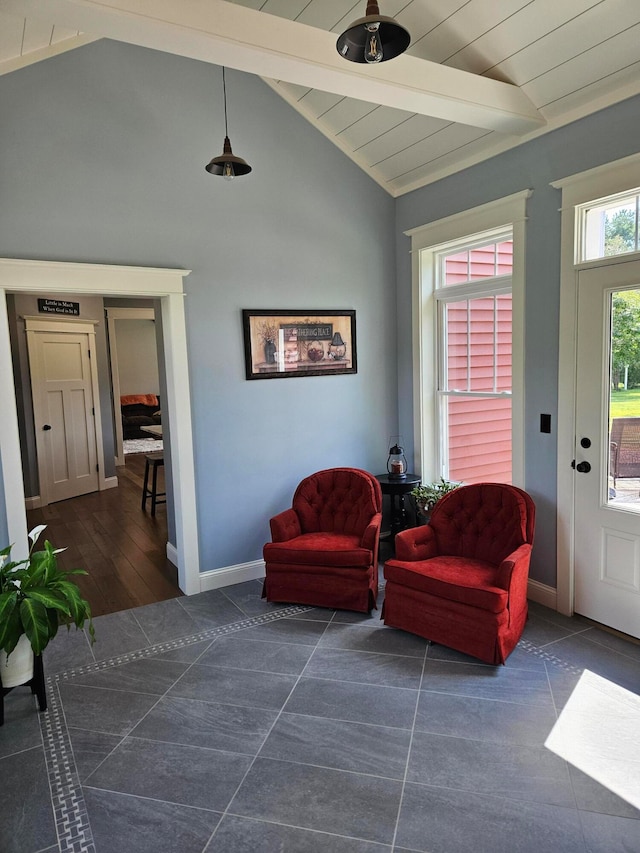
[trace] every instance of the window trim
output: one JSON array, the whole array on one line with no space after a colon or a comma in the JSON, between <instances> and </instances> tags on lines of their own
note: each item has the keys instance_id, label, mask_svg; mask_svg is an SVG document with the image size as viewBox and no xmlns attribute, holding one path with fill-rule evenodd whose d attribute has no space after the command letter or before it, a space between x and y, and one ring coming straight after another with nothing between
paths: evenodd
<instances>
[{"instance_id":1,"label":"window trim","mask_svg":"<svg viewBox=\"0 0 640 853\"><path fill-rule=\"evenodd\" d=\"M437 454L436 406L438 353L435 340L436 304L432 297L435 286L435 248L439 251L447 244L478 234L511 226L513 242L513 266L511 275L513 306L512 333L512 480L515 485L524 486L524 304L526 203L533 193L530 189L517 193L404 232L411 240L412 274L413 415L414 419L414 458L417 471L424 480L437 479ZM431 413L428 419L421 416L427 412Z\"/></svg>"}]
</instances>

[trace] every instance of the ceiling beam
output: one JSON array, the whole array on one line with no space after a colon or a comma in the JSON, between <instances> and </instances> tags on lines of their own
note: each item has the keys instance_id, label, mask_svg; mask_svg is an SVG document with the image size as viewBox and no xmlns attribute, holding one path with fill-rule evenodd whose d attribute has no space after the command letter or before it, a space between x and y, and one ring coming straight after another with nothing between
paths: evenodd
<instances>
[{"instance_id":1,"label":"ceiling beam","mask_svg":"<svg viewBox=\"0 0 640 853\"><path fill-rule=\"evenodd\" d=\"M336 34L220 0L49 0L0 0L0 10L25 17L41 18L95 36L106 37L259 75L411 112L514 135L522 135L540 127L545 121L525 94L516 86L406 55L400 56L392 62L373 67L348 62L340 58L335 48Z\"/></svg>"}]
</instances>

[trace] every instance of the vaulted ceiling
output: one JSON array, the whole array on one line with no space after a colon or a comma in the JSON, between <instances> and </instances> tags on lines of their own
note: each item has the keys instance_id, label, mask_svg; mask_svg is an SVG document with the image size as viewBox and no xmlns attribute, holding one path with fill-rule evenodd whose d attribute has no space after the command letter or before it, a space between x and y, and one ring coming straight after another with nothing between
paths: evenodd
<instances>
[{"instance_id":1,"label":"vaulted ceiling","mask_svg":"<svg viewBox=\"0 0 640 853\"><path fill-rule=\"evenodd\" d=\"M636 0L380 0L380 13L395 17L413 36L407 54L373 67L346 62L336 53L335 39L354 19L365 15L366 0L99 0L0 0L0 73L6 73L104 36L257 74L393 196L397 196L640 92L640 2Z\"/></svg>"}]
</instances>

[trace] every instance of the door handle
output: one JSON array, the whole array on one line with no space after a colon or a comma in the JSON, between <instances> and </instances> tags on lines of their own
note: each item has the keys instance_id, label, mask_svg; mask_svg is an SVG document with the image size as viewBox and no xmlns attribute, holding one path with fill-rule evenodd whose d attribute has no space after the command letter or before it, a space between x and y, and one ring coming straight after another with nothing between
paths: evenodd
<instances>
[{"instance_id":1,"label":"door handle","mask_svg":"<svg viewBox=\"0 0 640 853\"><path fill-rule=\"evenodd\" d=\"M43 431L48 431L52 429L52 426L48 424L46 424L42 427Z\"/></svg>"},{"instance_id":2,"label":"door handle","mask_svg":"<svg viewBox=\"0 0 640 853\"><path fill-rule=\"evenodd\" d=\"M576 470L581 473L589 473L591 470L591 464L587 461L582 461L576 465Z\"/></svg>"}]
</instances>

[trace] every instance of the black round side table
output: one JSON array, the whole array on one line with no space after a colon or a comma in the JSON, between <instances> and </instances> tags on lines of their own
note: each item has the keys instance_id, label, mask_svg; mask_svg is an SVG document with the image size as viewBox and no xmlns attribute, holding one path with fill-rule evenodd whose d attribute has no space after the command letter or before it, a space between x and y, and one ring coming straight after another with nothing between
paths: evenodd
<instances>
[{"instance_id":1,"label":"black round side table","mask_svg":"<svg viewBox=\"0 0 640 853\"><path fill-rule=\"evenodd\" d=\"M405 503L405 496L417 485L421 484L421 477L408 472L403 478L393 477L388 474L375 475L380 484L382 493L390 496L391 506L391 526L390 537L392 544L396 534L407 528L407 515Z\"/></svg>"}]
</instances>

